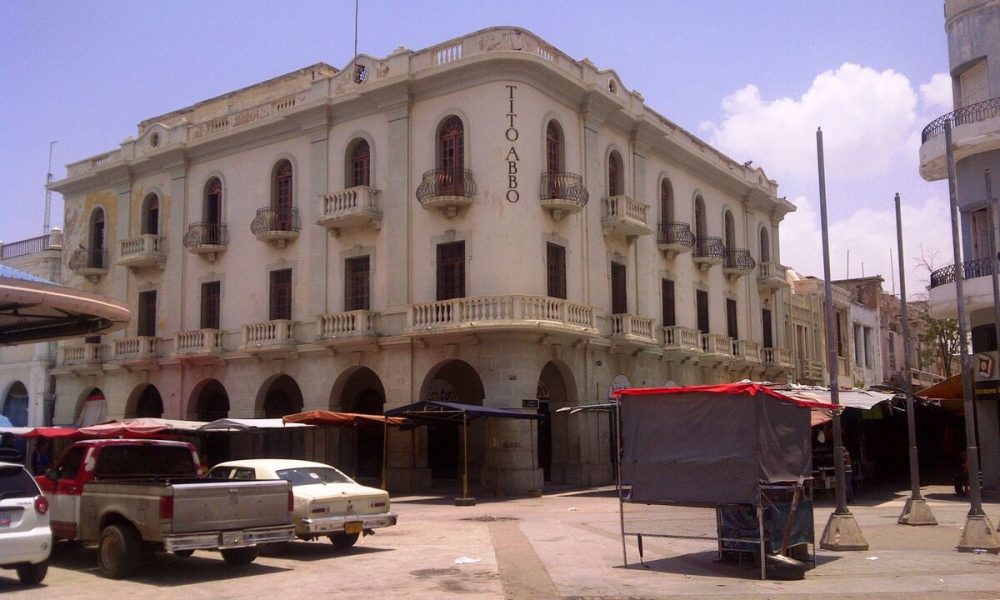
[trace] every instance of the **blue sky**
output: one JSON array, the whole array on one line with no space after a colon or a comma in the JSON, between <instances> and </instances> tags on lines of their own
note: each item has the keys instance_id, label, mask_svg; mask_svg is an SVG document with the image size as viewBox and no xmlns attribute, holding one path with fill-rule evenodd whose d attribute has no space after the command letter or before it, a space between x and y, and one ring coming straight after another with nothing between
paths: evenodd
<instances>
[{"instance_id":1,"label":"blue sky","mask_svg":"<svg viewBox=\"0 0 1000 600\"><path fill-rule=\"evenodd\" d=\"M891 288L889 248L895 248L892 193L903 194L907 267L918 257L938 251L937 266L950 261L946 182L926 183L918 175L919 132L930 120L951 110L946 41L942 0L737 1L557 2L508 0L503 2L360 0L358 52L383 57L402 45L415 51L488 26L513 25L528 29L576 59L588 58L600 68L611 68L655 110L741 161L752 160L780 183L779 192L801 208L781 225L782 262L806 273L821 275L814 131L824 129L834 278L848 275L847 249L851 249L850 276L882 274ZM321 61L342 68L354 53L354 1L102 1L90 2L3 0L0 9L0 237L8 242L41 234L49 144L54 139L53 175L64 177L64 165L116 148L142 120ZM913 266L908 292L919 288L926 274ZM61 225L62 200L54 193L52 226Z\"/></svg>"}]
</instances>

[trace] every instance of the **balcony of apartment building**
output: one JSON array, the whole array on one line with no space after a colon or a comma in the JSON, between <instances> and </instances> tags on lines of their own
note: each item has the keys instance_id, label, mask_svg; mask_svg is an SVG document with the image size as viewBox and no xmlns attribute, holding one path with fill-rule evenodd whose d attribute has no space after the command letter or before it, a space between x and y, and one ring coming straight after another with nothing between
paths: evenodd
<instances>
[{"instance_id":1,"label":"balcony of apartment building","mask_svg":"<svg viewBox=\"0 0 1000 600\"><path fill-rule=\"evenodd\" d=\"M266 321L242 325L240 350L255 355L277 357L295 355L297 342L294 335L295 322L287 319L275 319Z\"/></svg>"},{"instance_id":2,"label":"balcony of apartment building","mask_svg":"<svg viewBox=\"0 0 1000 600\"><path fill-rule=\"evenodd\" d=\"M954 159L956 164L967 157L1000 149L1000 96L970 104L937 118L925 127L921 136L922 143L920 149L920 171L923 178L929 181L939 180L947 178L947 162L944 131L946 122L951 121Z\"/></svg>"},{"instance_id":3,"label":"balcony of apartment building","mask_svg":"<svg viewBox=\"0 0 1000 600\"><path fill-rule=\"evenodd\" d=\"M723 271L728 279L734 280L747 275L755 269L756 263L748 249L730 248L726 248L724 252L723 267Z\"/></svg>"},{"instance_id":4,"label":"balcony of apartment building","mask_svg":"<svg viewBox=\"0 0 1000 600\"><path fill-rule=\"evenodd\" d=\"M301 225L297 208L289 207L266 207L257 209L255 217L250 226L251 231L258 240L275 244L279 248L284 248L288 241L296 239L299 235Z\"/></svg>"},{"instance_id":5,"label":"balcony of apartment building","mask_svg":"<svg viewBox=\"0 0 1000 600\"><path fill-rule=\"evenodd\" d=\"M791 358L791 353L789 349L778 347L764 347L761 351L764 366L770 370L789 371L794 368Z\"/></svg>"},{"instance_id":6,"label":"balcony of apartment building","mask_svg":"<svg viewBox=\"0 0 1000 600\"><path fill-rule=\"evenodd\" d=\"M69 261L69 268L77 274L85 277L92 282L96 282L99 278L107 273L108 269L108 257L106 248L82 248L71 251Z\"/></svg>"},{"instance_id":7,"label":"balcony of apartment building","mask_svg":"<svg viewBox=\"0 0 1000 600\"><path fill-rule=\"evenodd\" d=\"M327 228L333 235L339 235L340 230L368 228L379 231L382 221L382 213L376 202L378 191L366 185L349 188L336 192L323 195L323 212L317 224Z\"/></svg>"},{"instance_id":8,"label":"balcony of apartment building","mask_svg":"<svg viewBox=\"0 0 1000 600\"><path fill-rule=\"evenodd\" d=\"M589 192L584 184L582 176L578 174L565 172L546 172L541 174L540 193L540 204L542 208L549 212L554 220L558 221L565 215L580 212L589 200Z\"/></svg>"},{"instance_id":9,"label":"balcony of apartment building","mask_svg":"<svg viewBox=\"0 0 1000 600\"><path fill-rule=\"evenodd\" d=\"M454 217L460 208L472 204L476 195L477 187L472 171L467 169L452 169L436 169L425 172L416 191L417 198L422 207L428 210L437 210L448 218Z\"/></svg>"},{"instance_id":10,"label":"balcony of apartment building","mask_svg":"<svg viewBox=\"0 0 1000 600\"><path fill-rule=\"evenodd\" d=\"M604 215L602 219L602 225L606 234L616 233L627 237L631 237L650 234L652 230L647 223L647 206L641 202L625 195L617 195L604 198Z\"/></svg>"},{"instance_id":11,"label":"balcony of apartment building","mask_svg":"<svg viewBox=\"0 0 1000 600\"><path fill-rule=\"evenodd\" d=\"M610 329L610 338L617 349L636 351L654 346L658 343L654 333L654 320L634 314L622 313L609 315Z\"/></svg>"},{"instance_id":12,"label":"balcony of apartment building","mask_svg":"<svg viewBox=\"0 0 1000 600\"><path fill-rule=\"evenodd\" d=\"M672 258L679 254L687 252L691 250L695 243L695 237L688 223L668 221L660 221L657 232L657 245L659 250L663 251L668 258Z\"/></svg>"},{"instance_id":13,"label":"balcony of apartment building","mask_svg":"<svg viewBox=\"0 0 1000 600\"><path fill-rule=\"evenodd\" d=\"M67 371L76 373L93 372L101 372L104 356L104 347L101 342L86 342L62 345L59 349L58 367Z\"/></svg>"},{"instance_id":14,"label":"balcony of apartment building","mask_svg":"<svg viewBox=\"0 0 1000 600\"><path fill-rule=\"evenodd\" d=\"M112 340L112 352L108 362L115 363L125 366L129 369L135 369L139 370L155 368L159 357L159 347L160 339L153 336L137 336Z\"/></svg>"},{"instance_id":15,"label":"balcony of apartment building","mask_svg":"<svg viewBox=\"0 0 1000 600\"><path fill-rule=\"evenodd\" d=\"M960 272L963 279L963 290L966 310L970 312L979 310L993 308L992 278L993 270L1000 266L1000 259L994 260L987 257L964 261L958 271L953 264L931 272L928 299L929 314L935 318L954 318L957 314L956 280Z\"/></svg>"},{"instance_id":16,"label":"balcony of apartment building","mask_svg":"<svg viewBox=\"0 0 1000 600\"><path fill-rule=\"evenodd\" d=\"M174 340L174 356L183 361L195 364L200 363L212 364L220 362L224 350L223 343L223 330L211 328L198 329L176 332Z\"/></svg>"},{"instance_id":17,"label":"balcony of apartment building","mask_svg":"<svg viewBox=\"0 0 1000 600\"><path fill-rule=\"evenodd\" d=\"M728 336L716 333L700 333L700 342L702 353L699 359L699 363L708 366L718 366L733 360L731 340Z\"/></svg>"},{"instance_id":18,"label":"balcony of apartment building","mask_svg":"<svg viewBox=\"0 0 1000 600\"><path fill-rule=\"evenodd\" d=\"M749 367L762 364L762 344L748 340L730 338L731 352L735 366Z\"/></svg>"},{"instance_id":19,"label":"balcony of apartment building","mask_svg":"<svg viewBox=\"0 0 1000 600\"><path fill-rule=\"evenodd\" d=\"M183 244L191 253L203 256L211 262L215 260L216 256L227 248L229 240L228 228L225 223L207 221L209 222L197 222L189 225L183 239Z\"/></svg>"},{"instance_id":20,"label":"balcony of apartment building","mask_svg":"<svg viewBox=\"0 0 1000 600\"><path fill-rule=\"evenodd\" d=\"M317 332L316 341L332 349L348 347L353 348L360 346L373 346L378 335L376 331L378 313L367 310L354 310L320 315L317 321Z\"/></svg>"},{"instance_id":21,"label":"balcony of apartment building","mask_svg":"<svg viewBox=\"0 0 1000 600\"><path fill-rule=\"evenodd\" d=\"M161 236L150 233L146 233L120 241L119 246L119 257L116 261L118 265L136 269L151 267L163 268L166 261L166 240Z\"/></svg>"},{"instance_id":22,"label":"balcony of apartment building","mask_svg":"<svg viewBox=\"0 0 1000 600\"><path fill-rule=\"evenodd\" d=\"M702 353L701 335L698 330L683 326L673 325L664 327L664 354L667 359L683 362L698 356Z\"/></svg>"},{"instance_id":23,"label":"balcony of apartment building","mask_svg":"<svg viewBox=\"0 0 1000 600\"><path fill-rule=\"evenodd\" d=\"M693 252L692 259L702 271L707 270L712 266L722 264L726 256L726 250L721 237L705 236L696 237Z\"/></svg>"},{"instance_id":24,"label":"balcony of apartment building","mask_svg":"<svg viewBox=\"0 0 1000 600\"><path fill-rule=\"evenodd\" d=\"M502 296L464 297L427 303L410 304L407 311L405 333L412 336L500 331L528 331L549 334L562 334L594 336L598 334L597 320L593 307L553 297L506 295Z\"/></svg>"},{"instance_id":25,"label":"balcony of apartment building","mask_svg":"<svg viewBox=\"0 0 1000 600\"><path fill-rule=\"evenodd\" d=\"M786 277L786 267L776 262L770 261L763 261L757 265L758 271L757 283L759 288L770 289L777 289L789 286Z\"/></svg>"}]
</instances>

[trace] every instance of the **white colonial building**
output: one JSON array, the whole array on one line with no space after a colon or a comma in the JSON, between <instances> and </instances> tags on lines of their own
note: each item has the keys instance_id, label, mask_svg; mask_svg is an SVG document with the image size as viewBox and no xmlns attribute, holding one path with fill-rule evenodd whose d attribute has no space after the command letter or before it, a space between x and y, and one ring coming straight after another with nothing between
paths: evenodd
<instances>
[{"instance_id":1,"label":"white colonial building","mask_svg":"<svg viewBox=\"0 0 1000 600\"><path fill-rule=\"evenodd\" d=\"M70 422L91 414L202 419L277 416L311 408L376 413L419 400L434 399L542 412L544 422L498 421L472 426L468 449L473 479L486 478L503 494L541 488L546 480L585 485L613 479L608 415L556 413L556 408L605 402L613 385L650 386L720 382L752 377L786 380L792 371L784 334L785 276L779 255L779 222L793 208L763 171L729 158L655 112L612 71L570 58L524 29L493 27L417 52L401 48L386 58L358 56L341 71L322 63L145 121L118 149L69 165L66 177L50 186L65 197L66 284L127 300L137 318L125 333L61 344L55 421ZM394 489L412 489L455 477L462 439L452 428L391 432L388 441L389 483ZM332 434L326 458L361 471L378 469L381 438L363 433Z\"/></svg>"}]
</instances>

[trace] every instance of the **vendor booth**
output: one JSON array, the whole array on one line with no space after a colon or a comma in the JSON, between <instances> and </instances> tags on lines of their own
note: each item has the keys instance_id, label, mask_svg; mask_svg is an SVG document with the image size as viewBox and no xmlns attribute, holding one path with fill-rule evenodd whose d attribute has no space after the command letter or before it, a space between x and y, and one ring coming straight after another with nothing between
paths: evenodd
<instances>
[{"instance_id":1,"label":"vendor booth","mask_svg":"<svg viewBox=\"0 0 1000 600\"><path fill-rule=\"evenodd\" d=\"M619 484L623 557L627 567L626 536L636 536L642 562L644 536L715 541L720 559L754 559L760 567L760 577L801 577L815 551L812 507L809 483L812 476L810 408L834 409L831 404L788 396L757 383L623 390L617 392L620 429L618 440L620 463Z\"/></svg>"}]
</instances>

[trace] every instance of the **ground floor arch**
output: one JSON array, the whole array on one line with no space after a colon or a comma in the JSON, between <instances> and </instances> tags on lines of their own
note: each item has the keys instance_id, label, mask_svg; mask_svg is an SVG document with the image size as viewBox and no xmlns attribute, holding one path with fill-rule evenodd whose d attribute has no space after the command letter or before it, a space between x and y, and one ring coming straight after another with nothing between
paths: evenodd
<instances>
[{"instance_id":1,"label":"ground floor arch","mask_svg":"<svg viewBox=\"0 0 1000 600\"><path fill-rule=\"evenodd\" d=\"M230 403L228 393L223 384L216 379L206 379L195 386L189 404L188 417L193 420L209 422L229 417Z\"/></svg>"},{"instance_id":2,"label":"ground floor arch","mask_svg":"<svg viewBox=\"0 0 1000 600\"><path fill-rule=\"evenodd\" d=\"M542 418L537 427L537 451L538 463L543 471L544 480L565 484L567 468L571 461L570 452L570 440L579 434L580 419L575 415L570 415L565 412L558 412L559 408L577 405L575 382L571 371L566 364L559 361L549 361L543 367L538 379L536 397L538 404L538 411Z\"/></svg>"},{"instance_id":3,"label":"ground floor arch","mask_svg":"<svg viewBox=\"0 0 1000 600\"><path fill-rule=\"evenodd\" d=\"M484 420L469 424L464 448L461 427L450 423L436 423L427 426L427 462L433 480L441 482L458 480L461 476L460 469L463 453L468 451L468 464L470 479L477 482L484 461L486 446ZM483 382L475 368L465 361L455 359L441 362L429 371L421 387L420 400L430 400L477 405L483 405L485 394Z\"/></svg>"},{"instance_id":4,"label":"ground floor arch","mask_svg":"<svg viewBox=\"0 0 1000 600\"><path fill-rule=\"evenodd\" d=\"M337 430L338 467L359 478L377 480L381 477L384 448L384 429L380 426L362 426ZM381 415L384 411L386 397L384 387L379 377L372 369L365 367L357 367L344 372L334 386L330 400L330 409L336 411Z\"/></svg>"},{"instance_id":5,"label":"ground floor arch","mask_svg":"<svg viewBox=\"0 0 1000 600\"><path fill-rule=\"evenodd\" d=\"M81 398L76 412L75 425L82 427L99 423L106 421L107 415L106 398L103 392L100 388L94 387L84 393Z\"/></svg>"},{"instance_id":6,"label":"ground floor arch","mask_svg":"<svg viewBox=\"0 0 1000 600\"><path fill-rule=\"evenodd\" d=\"M18 427L22 427L27 426L28 422L29 395L26 386L20 381L14 381L0 400L0 413L10 421L13 426Z\"/></svg>"},{"instance_id":7,"label":"ground floor arch","mask_svg":"<svg viewBox=\"0 0 1000 600\"><path fill-rule=\"evenodd\" d=\"M303 405L303 396L300 388L293 378L284 374L270 377L262 386L258 394L257 409L256 413L264 418L279 418L289 414L301 412Z\"/></svg>"},{"instance_id":8,"label":"ground floor arch","mask_svg":"<svg viewBox=\"0 0 1000 600\"><path fill-rule=\"evenodd\" d=\"M162 398L156 386L149 384L144 384L134 389L127 402L124 418L162 418L164 410Z\"/></svg>"}]
</instances>

